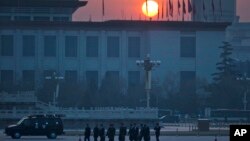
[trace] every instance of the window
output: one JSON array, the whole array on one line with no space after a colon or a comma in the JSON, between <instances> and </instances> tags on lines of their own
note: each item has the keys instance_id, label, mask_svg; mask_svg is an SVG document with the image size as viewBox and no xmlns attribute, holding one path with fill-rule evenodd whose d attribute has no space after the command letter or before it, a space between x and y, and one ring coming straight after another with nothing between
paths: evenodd
<instances>
[{"instance_id":1,"label":"window","mask_svg":"<svg viewBox=\"0 0 250 141\"><path fill-rule=\"evenodd\" d=\"M89 57L98 57L98 52L99 40L97 36L88 36L86 40L86 56Z\"/></svg>"},{"instance_id":2,"label":"window","mask_svg":"<svg viewBox=\"0 0 250 141\"><path fill-rule=\"evenodd\" d=\"M77 57L77 37L75 36L66 36L65 39L65 57Z\"/></svg>"},{"instance_id":3,"label":"window","mask_svg":"<svg viewBox=\"0 0 250 141\"><path fill-rule=\"evenodd\" d=\"M0 21L11 21L11 16L0 16Z\"/></svg>"},{"instance_id":4,"label":"window","mask_svg":"<svg viewBox=\"0 0 250 141\"><path fill-rule=\"evenodd\" d=\"M26 35L24 36L23 37L23 45L22 43L23 47L23 56L35 56L35 37L30 35Z\"/></svg>"},{"instance_id":5,"label":"window","mask_svg":"<svg viewBox=\"0 0 250 141\"><path fill-rule=\"evenodd\" d=\"M106 78L110 80L119 80L119 71L107 71L106 74Z\"/></svg>"},{"instance_id":6,"label":"window","mask_svg":"<svg viewBox=\"0 0 250 141\"><path fill-rule=\"evenodd\" d=\"M194 94L196 89L196 73L193 71L181 71L180 74L180 91L188 94Z\"/></svg>"},{"instance_id":7,"label":"window","mask_svg":"<svg viewBox=\"0 0 250 141\"><path fill-rule=\"evenodd\" d=\"M194 37L181 37L181 42L180 47L181 45L180 50L180 56L183 57L188 57L193 58L191 57L196 57L196 38Z\"/></svg>"},{"instance_id":8,"label":"window","mask_svg":"<svg viewBox=\"0 0 250 141\"><path fill-rule=\"evenodd\" d=\"M139 84L140 82L140 71L129 71L128 74L128 86L134 86Z\"/></svg>"},{"instance_id":9,"label":"window","mask_svg":"<svg viewBox=\"0 0 250 141\"><path fill-rule=\"evenodd\" d=\"M14 19L16 21L30 21L30 16L15 16Z\"/></svg>"},{"instance_id":10,"label":"window","mask_svg":"<svg viewBox=\"0 0 250 141\"><path fill-rule=\"evenodd\" d=\"M119 57L119 47L120 49L119 45L120 47L119 42L119 37L117 37L111 36L107 38L107 57Z\"/></svg>"},{"instance_id":11,"label":"window","mask_svg":"<svg viewBox=\"0 0 250 141\"><path fill-rule=\"evenodd\" d=\"M50 21L50 17L34 17L33 20L36 21Z\"/></svg>"},{"instance_id":12,"label":"window","mask_svg":"<svg viewBox=\"0 0 250 141\"><path fill-rule=\"evenodd\" d=\"M77 71L73 70L67 70L69 71L65 71L65 81L71 83L76 83L77 81Z\"/></svg>"},{"instance_id":13,"label":"window","mask_svg":"<svg viewBox=\"0 0 250 141\"><path fill-rule=\"evenodd\" d=\"M52 77L54 72L57 72L54 70L44 70L43 75L44 73L44 79L47 77Z\"/></svg>"},{"instance_id":14,"label":"window","mask_svg":"<svg viewBox=\"0 0 250 141\"><path fill-rule=\"evenodd\" d=\"M25 89L34 89L35 83L35 71L33 70L23 70L23 75L22 73L23 81L23 85Z\"/></svg>"},{"instance_id":15,"label":"window","mask_svg":"<svg viewBox=\"0 0 250 141\"><path fill-rule=\"evenodd\" d=\"M56 40L56 36L45 36L44 39L44 56L47 57L55 57L56 55L56 47L57 45Z\"/></svg>"},{"instance_id":16,"label":"window","mask_svg":"<svg viewBox=\"0 0 250 141\"><path fill-rule=\"evenodd\" d=\"M1 55L4 56L13 56L13 50L14 46L13 48L14 45L13 40L13 36L11 35L2 35L1 38L1 47L0 45L1 49Z\"/></svg>"},{"instance_id":17,"label":"window","mask_svg":"<svg viewBox=\"0 0 250 141\"><path fill-rule=\"evenodd\" d=\"M1 85L5 86L3 87L7 86L7 87L12 85L13 83L14 78L13 73L14 75L13 70L1 70Z\"/></svg>"},{"instance_id":18,"label":"window","mask_svg":"<svg viewBox=\"0 0 250 141\"><path fill-rule=\"evenodd\" d=\"M90 87L95 87L95 89L98 85L98 71L86 71L86 82L89 88Z\"/></svg>"},{"instance_id":19,"label":"window","mask_svg":"<svg viewBox=\"0 0 250 141\"><path fill-rule=\"evenodd\" d=\"M140 41L140 37L129 37L128 40L128 57L140 57L140 43L141 45Z\"/></svg>"},{"instance_id":20,"label":"window","mask_svg":"<svg viewBox=\"0 0 250 141\"><path fill-rule=\"evenodd\" d=\"M70 17L53 17L53 21L61 22L59 21L64 22L70 21L69 18Z\"/></svg>"},{"instance_id":21,"label":"window","mask_svg":"<svg viewBox=\"0 0 250 141\"><path fill-rule=\"evenodd\" d=\"M234 63L235 66L233 71L237 72L237 75L239 75L239 77L243 77L246 73L247 77L250 77L250 61L238 61Z\"/></svg>"}]
</instances>

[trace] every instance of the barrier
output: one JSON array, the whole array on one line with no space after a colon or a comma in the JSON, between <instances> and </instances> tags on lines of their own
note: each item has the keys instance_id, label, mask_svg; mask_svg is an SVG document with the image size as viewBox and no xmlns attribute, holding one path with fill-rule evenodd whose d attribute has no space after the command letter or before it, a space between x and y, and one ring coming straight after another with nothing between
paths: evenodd
<instances>
[{"instance_id":1,"label":"barrier","mask_svg":"<svg viewBox=\"0 0 250 141\"><path fill-rule=\"evenodd\" d=\"M71 109L62 109L58 108L58 109L38 110L28 109L30 110L18 110L15 108L11 109L13 110L0 110L0 119L19 119L23 117L28 115L45 114L54 114L65 115L64 119L158 119L158 109L153 109L155 108L149 109L139 109L115 108L106 109L102 110L98 110L92 109L93 110Z\"/></svg>"}]
</instances>

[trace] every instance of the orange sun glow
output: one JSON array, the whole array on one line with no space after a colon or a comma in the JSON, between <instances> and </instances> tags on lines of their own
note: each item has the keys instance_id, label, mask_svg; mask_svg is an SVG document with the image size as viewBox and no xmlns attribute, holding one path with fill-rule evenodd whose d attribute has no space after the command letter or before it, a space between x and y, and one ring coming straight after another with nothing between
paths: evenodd
<instances>
[{"instance_id":1,"label":"orange sun glow","mask_svg":"<svg viewBox=\"0 0 250 141\"><path fill-rule=\"evenodd\" d=\"M158 3L153 0L148 0L148 1L143 3L142 7L142 11L145 16L149 17L153 17L157 15L158 13Z\"/></svg>"}]
</instances>

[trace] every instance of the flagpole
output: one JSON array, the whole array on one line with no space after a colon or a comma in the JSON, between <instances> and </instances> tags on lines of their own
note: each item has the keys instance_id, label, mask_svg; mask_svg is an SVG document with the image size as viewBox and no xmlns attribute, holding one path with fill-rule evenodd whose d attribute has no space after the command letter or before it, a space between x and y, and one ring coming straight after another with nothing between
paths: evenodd
<instances>
[{"instance_id":1,"label":"flagpole","mask_svg":"<svg viewBox=\"0 0 250 141\"><path fill-rule=\"evenodd\" d=\"M157 8L158 11L157 17L158 15L158 22L160 18L160 15L159 4L159 0L157 0L158 6L158 10Z\"/></svg>"},{"instance_id":2,"label":"flagpole","mask_svg":"<svg viewBox=\"0 0 250 141\"><path fill-rule=\"evenodd\" d=\"M105 10L104 7L105 9L104 0L102 0L102 21L104 21Z\"/></svg>"},{"instance_id":3,"label":"flagpole","mask_svg":"<svg viewBox=\"0 0 250 141\"><path fill-rule=\"evenodd\" d=\"M185 6L184 8L185 4L184 6L184 0L182 2L182 8L183 6L182 11L182 21L186 20L184 18L184 10Z\"/></svg>"},{"instance_id":4,"label":"flagpole","mask_svg":"<svg viewBox=\"0 0 250 141\"><path fill-rule=\"evenodd\" d=\"M164 0L162 0L162 21L164 17Z\"/></svg>"},{"instance_id":5,"label":"flagpole","mask_svg":"<svg viewBox=\"0 0 250 141\"><path fill-rule=\"evenodd\" d=\"M169 4L168 0L166 0L166 20L169 21L169 11L168 4Z\"/></svg>"}]
</instances>

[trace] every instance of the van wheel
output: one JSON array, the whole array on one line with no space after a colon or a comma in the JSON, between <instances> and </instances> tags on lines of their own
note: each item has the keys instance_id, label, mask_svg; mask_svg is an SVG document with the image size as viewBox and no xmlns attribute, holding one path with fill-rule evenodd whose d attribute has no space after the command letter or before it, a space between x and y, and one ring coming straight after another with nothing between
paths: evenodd
<instances>
[{"instance_id":1,"label":"van wheel","mask_svg":"<svg viewBox=\"0 0 250 141\"><path fill-rule=\"evenodd\" d=\"M21 138L21 134L19 132L15 132L11 137L14 139L20 139Z\"/></svg>"},{"instance_id":2,"label":"van wheel","mask_svg":"<svg viewBox=\"0 0 250 141\"><path fill-rule=\"evenodd\" d=\"M47 138L52 139L56 139L57 138L57 134L54 132L50 132L47 136Z\"/></svg>"}]
</instances>

